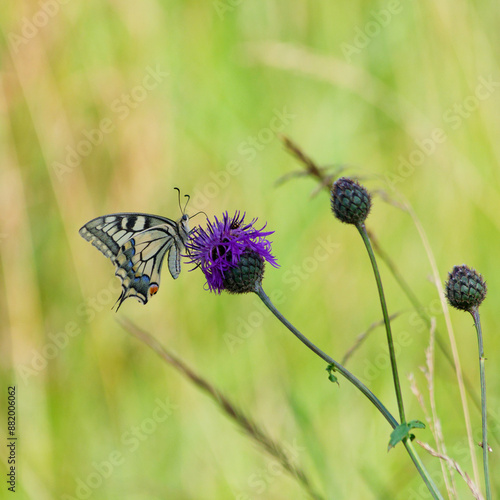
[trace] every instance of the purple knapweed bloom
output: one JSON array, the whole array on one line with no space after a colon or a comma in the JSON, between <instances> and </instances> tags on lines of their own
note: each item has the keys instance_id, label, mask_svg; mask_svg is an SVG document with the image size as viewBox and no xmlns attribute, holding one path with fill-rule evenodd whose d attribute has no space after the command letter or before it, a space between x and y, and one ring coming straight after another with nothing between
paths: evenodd
<instances>
[{"instance_id":1,"label":"purple knapweed bloom","mask_svg":"<svg viewBox=\"0 0 500 500\"><path fill-rule=\"evenodd\" d=\"M188 253L189 262L201 268L206 278L209 290L220 294L223 289L233 293L245 293L249 291L254 291L255 284L262 281L264 261L268 262L275 267L279 267L275 258L271 253L271 243L266 237L270 235L275 231L264 231L266 224L260 229L253 227L258 219L253 219L249 224L244 222L245 212L242 216L238 210L233 217L229 217L227 210L220 221L216 216L214 222L207 219L207 228L198 227L194 229L186 246Z\"/></svg>"}]
</instances>

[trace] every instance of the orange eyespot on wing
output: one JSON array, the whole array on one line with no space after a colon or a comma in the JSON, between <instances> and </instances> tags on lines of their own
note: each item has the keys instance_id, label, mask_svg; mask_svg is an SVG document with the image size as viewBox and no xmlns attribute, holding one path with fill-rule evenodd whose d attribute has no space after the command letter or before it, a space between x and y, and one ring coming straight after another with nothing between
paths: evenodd
<instances>
[{"instance_id":1,"label":"orange eyespot on wing","mask_svg":"<svg viewBox=\"0 0 500 500\"><path fill-rule=\"evenodd\" d=\"M156 284L151 284L149 288L149 293L152 297L154 295L158 292L159 286Z\"/></svg>"}]
</instances>

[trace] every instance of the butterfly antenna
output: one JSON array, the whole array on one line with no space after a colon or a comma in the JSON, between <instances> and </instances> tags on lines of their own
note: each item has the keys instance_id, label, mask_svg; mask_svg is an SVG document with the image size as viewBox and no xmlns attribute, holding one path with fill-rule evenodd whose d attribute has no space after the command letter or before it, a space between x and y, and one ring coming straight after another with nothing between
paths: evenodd
<instances>
[{"instance_id":1,"label":"butterfly antenna","mask_svg":"<svg viewBox=\"0 0 500 500\"><path fill-rule=\"evenodd\" d=\"M187 195L186 193L185 197L187 198L184 208L184 210L182 211L183 215L186 211L187 206L190 200L190 195Z\"/></svg>"},{"instance_id":2,"label":"butterfly antenna","mask_svg":"<svg viewBox=\"0 0 500 500\"><path fill-rule=\"evenodd\" d=\"M179 208L181 211L182 212L181 202L180 197L181 196L180 189L178 187L174 187L174 191L175 189L178 193L178 202Z\"/></svg>"},{"instance_id":3,"label":"butterfly antenna","mask_svg":"<svg viewBox=\"0 0 500 500\"><path fill-rule=\"evenodd\" d=\"M185 214L187 206L188 203L190 199L190 195L184 195L187 199L186 204L185 202L184 208L182 208L181 203L181 193L179 188L175 187L174 188L178 193L178 202L179 208L182 214Z\"/></svg>"},{"instance_id":4,"label":"butterfly antenna","mask_svg":"<svg viewBox=\"0 0 500 500\"><path fill-rule=\"evenodd\" d=\"M205 215L208 220L208 214L207 216L206 212L202 211L200 211L196 213L192 216L190 217L192 218L202 213L203 214Z\"/></svg>"}]
</instances>

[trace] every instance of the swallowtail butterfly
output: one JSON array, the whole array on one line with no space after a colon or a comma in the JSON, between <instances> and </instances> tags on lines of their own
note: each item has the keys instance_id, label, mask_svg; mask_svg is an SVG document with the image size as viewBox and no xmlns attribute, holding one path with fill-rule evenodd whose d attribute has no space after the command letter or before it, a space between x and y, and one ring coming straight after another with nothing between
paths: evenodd
<instances>
[{"instance_id":1,"label":"swallowtail butterfly","mask_svg":"<svg viewBox=\"0 0 500 500\"><path fill-rule=\"evenodd\" d=\"M86 240L90 242L107 257L111 259L116 268L115 275L120 278L122 285L122 292L116 303L118 310L124 300L130 297L136 297L142 304L146 304L151 296L158 292L160 281L160 273L164 258L167 256L168 267L172 278L177 279L181 271L181 255L189 238L189 217L185 212L177 222L160 216L138 213L117 213L98 217L88 222L79 230L79 234Z\"/></svg>"}]
</instances>

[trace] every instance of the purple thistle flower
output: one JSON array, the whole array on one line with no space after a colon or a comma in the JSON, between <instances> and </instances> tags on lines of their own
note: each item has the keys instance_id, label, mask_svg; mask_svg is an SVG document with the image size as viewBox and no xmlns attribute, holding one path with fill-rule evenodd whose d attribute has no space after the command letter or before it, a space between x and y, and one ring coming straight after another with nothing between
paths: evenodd
<instances>
[{"instance_id":1,"label":"purple thistle flower","mask_svg":"<svg viewBox=\"0 0 500 500\"><path fill-rule=\"evenodd\" d=\"M244 286L240 288L228 285L228 279L233 271L229 271L236 268L241 264L252 267L254 279L256 270L262 280L264 260L268 262L275 267L279 267L275 258L271 253L271 243L266 237L274 233L274 231L264 231L266 224L260 229L253 227L258 219L254 219L249 223L245 224L244 219L246 214L241 215L238 210L231 218L226 210L223 214L222 220L215 218L215 222L208 220L207 229L198 227L193 230L186 246L188 253L189 263L194 264L202 270L206 278L209 290L220 294L222 290L228 290L237 293L243 293L251 290ZM250 256L251 262L247 261Z\"/></svg>"}]
</instances>

